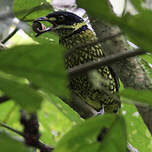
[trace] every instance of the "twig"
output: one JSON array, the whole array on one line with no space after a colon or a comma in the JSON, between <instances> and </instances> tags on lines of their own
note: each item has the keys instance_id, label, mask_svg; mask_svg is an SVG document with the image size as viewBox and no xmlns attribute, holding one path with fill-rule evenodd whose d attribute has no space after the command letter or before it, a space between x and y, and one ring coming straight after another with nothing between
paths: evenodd
<instances>
[{"instance_id":1,"label":"twig","mask_svg":"<svg viewBox=\"0 0 152 152\"><path fill-rule=\"evenodd\" d=\"M142 55L146 53L146 51L142 51L141 49L137 49L133 51L124 52L112 55L109 56L96 61L89 62L85 64L80 65L69 69L68 68L68 72L70 76L75 76L81 74L79 73L84 73L94 69L96 69L102 66L114 64L112 63L123 60L127 58L132 57L139 55Z\"/></svg>"},{"instance_id":2,"label":"twig","mask_svg":"<svg viewBox=\"0 0 152 152\"><path fill-rule=\"evenodd\" d=\"M10 38L14 36L19 29L18 28L17 26L5 39L0 42L3 44L5 44Z\"/></svg>"},{"instance_id":3,"label":"twig","mask_svg":"<svg viewBox=\"0 0 152 152\"><path fill-rule=\"evenodd\" d=\"M1 126L7 129L20 135L23 137L24 137L24 134L21 132L10 127L4 123L0 122L0 126Z\"/></svg>"},{"instance_id":4,"label":"twig","mask_svg":"<svg viewBox=\"0 0 152 152\"><path fill-rule=\"evenodd\" d=\"M45 4L35 6L35 7L29 9L25 9L18 11L14 12L15 15L23 15L21 14L25 15L21 18L23 19L32 13L36 11L45 10L52 8L50 4L49 6L49 3L45 3ZM12 13L13 12L7 12L9 13L1 14L0 15L0 20L7 20L5 19L10 18L14 17Z\"/></svg>"},{"instance_id":5,"label":"twig","mask_svg":"<svg viewBox=\"0 0 152 152\"><path fill-rule=\"evenodd\" d=\"M41 150L41 152L52 152L54 148L51 147L45 144L40 141L37 141L37 144L32 146ZM23 133L17 130L12 128L13 127L10 127L7 125L1 122L0 121L0 126L5 128L23 137L23 138L27 138L25 137L28 136Z\"/></svg>"},{"instance_id":6,"label":"twig","mask_svg":"<svg viewBox=\"0 0 152 152\"><path fill-rule=\"evenodd\" d=\"M25 21L23 20L32 13L36 11L45 10L49 8L50 10L50 6L52 8L50 4L49 6L49 3L45 4L43 4L39 6L39 5L32 8L28 10L28 12L23 16L21 20Z\"/></svg>"},{"instance_id":7,"label":"twig","mask_svg":"<svg viewBox=\"0 0 152 152\"><path fill-rule=\"evenodd\" d=\"M21 123L24 127L24 137L26 145L34 147L39 149L40 151L41 152L52 152L53 150L53 148L44 144L39 141L40 135L39 130L39 126L37 116L35 113L33 113L29 115L28 115L23 111L21 111L21 117L20 121Z\"/></svg>"}]
</instances>

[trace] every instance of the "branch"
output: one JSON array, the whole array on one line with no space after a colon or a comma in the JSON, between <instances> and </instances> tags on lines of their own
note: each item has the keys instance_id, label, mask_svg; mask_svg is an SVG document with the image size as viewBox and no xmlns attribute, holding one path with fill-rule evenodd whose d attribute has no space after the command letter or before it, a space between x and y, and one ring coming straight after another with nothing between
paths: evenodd
<instances>
[{"instance_id":1,"label":"branch","mask_svg":"<svg viewBox=\"0 0 152 152\"><path fill-rule=\"evenodd\" d=\"M20 121L21 123L24 127L24 135L25 143L29 146L31 146L39 149L40 151L41 152L52 152L54 148L51 147L44 144L39 141L40 136L39 129L39 125L37 117L38 116L34 113L30 113L32 114L28 115L23 111L21 111L21 117Z\"/></svg>"},{"instance_id":2,"label":"branch","mask_svg":"<svg viewBox=\"0 0 152 152\"><path fill-rule=\"evenodd\" d=\"M0 122L0 126L1 126L19 135L23 137L24 137L24 134L21 132L10 127L4 123Z\"/></svg>"},{"instance_id":3,"label":"branch","mask_svg":"<svg viewBox=\"0 0 152 152\"><path fill-rule=\"evenodd\" d=\"M19 29L16 27L5 39L0 42L3 44L5 44L8 40L14 36Z\"/></svg>"},{"instance_id":4,"label":"branch","mask_svg":"<svg viewBox=\"0 0 152 152\"><path fill-rule=\"evenodd\" d=\"M71 76L75 76L81 74L79 73L84 73L94 69L99 68L102 66L109 65L111 65L116 62L119 61L132 57L139 55L142 55L146 53L146 51L142 51L141 49L137 49L134 51L123 52L116 54L114 54L104 58L99 59L101 60L89 62L85 64L80 65L72 68L68 70L69 75Z\"/></svg>"},{"instance_id":5,"label":"branch","mask_svg":"<svg viewBox=\"0 0 152 152\"><path fill-rule=\"evenodd\" d=\"M52 152L54 148L51 147L45 144L38 140L35 142L35 140L36 138L31 135L33 134L30 135L29 133L27 134L21 132L12 128L5 124L1 122L0 121L0 126L5 128L21 136L25 139L27 145L30 146L37 148L41 150L41 152ZM36 144L32 144L32 145L28 142L31 141L31 143L35 143ZM28 128L30 129L32 129L28 131L30 131L32 130L34 129ZM34 125L33 128L35 127Z\"/></svg>"}]
</instances>

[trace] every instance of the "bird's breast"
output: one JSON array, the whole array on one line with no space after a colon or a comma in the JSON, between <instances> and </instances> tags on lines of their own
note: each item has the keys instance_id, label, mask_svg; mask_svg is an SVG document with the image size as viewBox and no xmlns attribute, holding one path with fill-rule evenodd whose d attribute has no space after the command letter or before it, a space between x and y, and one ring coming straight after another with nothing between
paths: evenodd
<instances>
[{"instance_id":1,"label":"bird's breast","mask_svg":"<svg viewBox=\"0 0 152 152\"><path fill-rule=\"evenodd\" d=\"M69 49L66 51L70 51L69 52L67 56L66 54L65 63L67 69L70 68L74 67L74 66L86 63L90 61L97 60L99 58L103 57L103 53L101 49L101 45L98 43L96 42L98 41L94 33L90 30L86 30L79 33L75 34L70 37L60 39L60 43L66 48Z\"/></svg>"}]
</instances>

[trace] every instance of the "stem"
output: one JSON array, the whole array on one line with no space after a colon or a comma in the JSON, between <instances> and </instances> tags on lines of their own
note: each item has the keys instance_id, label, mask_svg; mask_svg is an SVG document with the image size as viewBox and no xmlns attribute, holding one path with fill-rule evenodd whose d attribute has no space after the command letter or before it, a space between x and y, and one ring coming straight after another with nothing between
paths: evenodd
<instances>
[{"instance_id":1,"label":"stem","mask_svg":"<svg viewBox=\"0 0 152 152\"><path fill-rule=\"evenodd\" d=\"M13 30L14 31L10 33L5 39L0 42L3 44L5 44L8 40L14 36L19 29L17 27Z\"/></svg>"},{"instance_id":2,"label":"stem","mask_svg":"<svg viewBox=\"0 0 152 152\"><path fill-rule=\"evenodd\" d=\"M24 136L25 135L21 132L10 127L4 123L0 122L0 126L1 126L13 132L17 133L17 134L22 136L23 138Z\"/></svg>"},{"instance_id":3,"label":"stem","mask_svg":"<svg viewBox=\"0 0 152 152\"><path fill-rule=\"evenodd\" d=\"M40 141L39 140L36 146L35 144L35 147L41 149L42 151L43 152L52 152L54 148L51 147L45 144ZM25 138L25 135L21 132L10 127L4 123L0 122L0 126L5 128L21 136Z\"/></svg>"},{"instance_id":4,"label":"stem","mask_svg":"<svg viewBox=\"0 0 152 152\"><path fill-rule=\"evenodd\" d=\"M75 76L80 74L81 73L87 72L94 69L98 68L102 66L114 64L112 63L123 60L127 58L132 57L139 55L142 55L146 53L146 51L141 51L141 49L135 49L137 50L133 51L124 52L112 55L109 56L101 59L97 61L88 62L88 63L74 67L69 69L68 72L70 76Z\"/></svg>"}]
</instances>

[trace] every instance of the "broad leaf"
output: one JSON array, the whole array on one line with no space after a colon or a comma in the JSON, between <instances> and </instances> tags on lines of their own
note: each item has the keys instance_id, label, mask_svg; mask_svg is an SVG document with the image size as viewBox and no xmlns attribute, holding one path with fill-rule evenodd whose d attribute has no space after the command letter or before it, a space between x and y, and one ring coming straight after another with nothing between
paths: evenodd
<instances>
[{"instance_id":1,"label":"broad leaf","mask_svg":"<svg viewBox=\"0 0 152 152\"><path fill-rule=\"evenodd\" d=\"M45 91L53 93L59 96L67 96L68 94L66 76L62 54L63 49L60 47L56 45L57 46L43 45L30 45L26 46L20 46L12 48L6 51L0 52L0 67L1 71L26 78L39 88L44 89Z\"/></svg>"},{"instance_id":2,"label":"broad leaf","mask_svg":"<svg viewBox=\"0 0 152 152\"><path fill-rule=\"evenodd\" d=\"M109 4L107 0L101 0L103 1L99 0L94 1L86 0L78 0L77 2L79 6L84 8L88 11L86 12L89 13L93 15L99 17L97 18L101 18L105 20L112 21L118 20L118 19L114 14L112 11L111 7L109 6L110 2Z\"/></svg>"},{"instance_id":3,"label":"broad leaf","mask_svg":"<svg viewBox=\"0 0 152 152\"><path fill-rule=\"evenodd\" d=\"M10 151L19 152L31 152L30 148L27 148L24 144L24 143L16 139L11 137L5 133L4 132L0 132L0 151L3 152L12 152Z\"/></svg>"},{"instance_id":4,"label":"broad leaf","mask_svg":"<svg viewBox=\"0 0 152 152\"><path fill-rule=\"evenodd\" d=\"M38 112L39 121L40 125L41 139L44 143L49 144L53 146L57 146L55 145L57 144L59 139L61 139L64 134L71 129L72 126L82 122L82 121L76 112L72 111L68 105L65 105L69 107L67 108L65 108L65 106L61 100L57 99L57 96L56 98L47 100L49 101L45 100L42 104L42 107ZM71 111L68 110L70 109Z\"/></svg>"},{"instance_id":5,"label":"broad leaf","mask_svg":"<svg viewBox=\"0 0 152 152\"><path fill-rule=\"evenodd\" d=\"M42 35L37 38L35 38L35 34L36 35L33 31L31 27L32 25L32 21L40 17L45 16L52 11L53 11L51 5L48 4L50 3L46 3L46 0L18 0L14 0L14 11L16 15L20 20L28 22L28 23L30 26L29 31L26 30L27 34L34 39L34 40L39 42L40 43L46 43L50 44L50 43L54 42L54 39L57 40L57 37L51 34L46 33ZM22 7L23 6L25 7Z\"/></svg>"},{"instance_id":6,"label":"broad leaf","mask_svg":"<svg viewBox=\"0 0 152 152\"><path fill-rule=\"evenodd\" d=\"M108 152L105 146L107 146L107 144L109 148L115 148L113 152L118 152L118 151L125 152L126 146L126 142L125 125L123 120L121 117L114 115L103 115L105 116L100 116L92 118L76 126L67 133L59 142L55 150L55 152L100 152L98 151L104 152ZM103 134L103 139L104 140L100 141L97 140L99 135L105 127L106 129L107 127L107 132L104 136ZM105 145L104 147L102 144L103 142Z\"/></svg>"},{"instance_id":7,"label":"broad leaf","mask_svg":"<svg viewBox=\"0 0 152 152\"><path fill-rule=\"evenodd\" d=\"M119 93L121 96L126 98L134 102L139 102L145 104L151 105L152 107L152 91L148 90L141 90L129 89L125 89Z\"/></svg>"},{"instance_id":8,"label":"broad leaf","mask_svg":"<svg viewBox=\"0 0 152 152\"><path fill-rule=\"evenodd\" d=\"M151 134L148 129L138 111L134 105L133 104L129 104L123 103L120 111L124 117L126 123L127 133L127 140L133 147L137 148L139 152L148 152L152 151L152 147L151 142L152 144L152 138Z\"/></svg>"},{"instance_id":9,"label":"broad leaf","mask_svg":"<svg viewBox=\"0 0 152 152\"><path fill-rule=\"evenodd\" d=\"M110 7L108 7L107 2L106 0L101 0L103 1L98 0L94 1L85 0L81 1L79 0L78 3L79 5L87 10L87 12L93 15L102 20L104 20L110 22L110 23L118 25L122 30L128 36L130 40L138 46L147 50L151 51L152 47L152 42L151 44L152 38L152 27L151 29L152 22L151 17L152 19L152 11L150 10L145 10L140 13L136 15L133 15L127 14L124 16L120 18L115 16L109 11ZM93 6L95 7L92 7Z\"/></svg>"},{"instance_id":10,"label":"broad leaf","mask_svg":"<svg viewBox=\"0 0 152 152\"><path fill-rule=\"evenodd\" d=\"M41 16L39 15L44 15L48 13L52 10L51 5L50 6L47 2L46 4L46 0L14 0L14 7L13 9L15 13L18 18L23 20L27 20L36 19L34 18Z\"/></svg>"},{"instance_id":11,"label":"broad leaf","mask_svg":"<svg viewBox=\"0 0 152 152\"><path fill-rule=\"evenodd\" d=\"M49 101L55 105L60 111L61 112L62 112L65 117L70 120L73 124L77 124L81 122L82 122L82 120L78 114L78 113L75 112L69 105L64 102L59 98L53 95L49 94L45 94L45 98L46 96L48 100Z\"/></svg>"},{"instance_id":12,"label":"broad leaf","mask_svg":"<svg viewBox=\"0 0 152 152\"><path fill-rule=\"evenodd\" d=\"M151 51L152 47L152 42L151 44L152 38L152 27L151 29L152 21L151 22L152 15L152 11L148 10L144 11L143 11L139 14L133 16L129 15L124 16L121 20L121 22L117 23L125 33L129 36L129 40L130 40L138 46L145 49L146 50Z\"/></svg>"},{"instance_id":13,"label":"broad leaf","mask_svg":"<svg viewBox=\"0 0 152 152\"><path fill-rule=\"evenodd\" d=\"M18 104L23 108L29 111L35 111L40 108L40 103L41 105L42 98L38 92L28 86L24 84L22 84L13 80L4 78L0 76L0 89L6 93L10 98L14 99L17 104Z\"/></svg>"},{"instance_id":14,"label":"broad leaf","mask_svg":"<svg viewBox=\"0 0 152 152\"><path fill-rule=\"evenodd\" d=\"M103 152L101 151L108 152L112 151L115 152L126 152L126 140L127 142L126 128L125 123L123 118L119 118L120 117L116 118L116 119L111 126L111 129L110 127L109 131L101 143L100 147L100 151Z\"/></svg>"}]
</instances>

